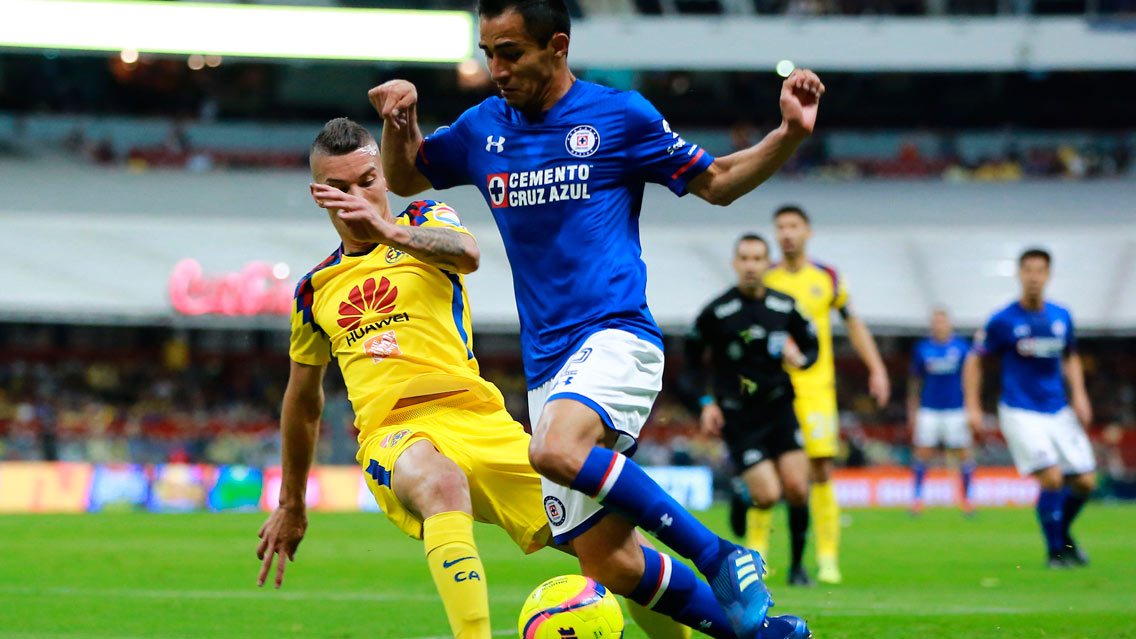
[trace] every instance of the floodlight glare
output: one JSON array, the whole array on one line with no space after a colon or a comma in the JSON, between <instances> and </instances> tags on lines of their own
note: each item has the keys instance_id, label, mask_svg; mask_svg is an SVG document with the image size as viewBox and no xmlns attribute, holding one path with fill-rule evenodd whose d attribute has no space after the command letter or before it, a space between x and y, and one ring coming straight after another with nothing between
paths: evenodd
<instances>
[{"instance_id":1,"label":"floodlight glare","mask_svg":"<svg viewBox=\"0 0 1136 639\"><path fill-rule=\"evenodd\" d=\"M457 63L472 56L473 18L466 12L390 10L115 0L0 0L0 47L110 51L282 58L421 61Z\"/></svg>"}]
</instances>

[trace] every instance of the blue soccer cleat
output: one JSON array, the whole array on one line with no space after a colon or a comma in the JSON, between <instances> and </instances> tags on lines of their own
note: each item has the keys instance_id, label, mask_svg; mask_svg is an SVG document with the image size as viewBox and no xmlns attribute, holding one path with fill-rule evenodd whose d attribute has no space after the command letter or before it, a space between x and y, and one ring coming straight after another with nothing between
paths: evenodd
<instances>
[{"instance_id":1,"label":"blue soccer cleat","mask_svg":"<svg viewBox=\"0 0 1136 639\"><path fill-rule=\"evenodd\" d=\"M748 639L759 637L769 609L773 604L769 591L762 579L765 572L764 562L759 553L753 550L736 546L734 550L725 556L714 575L707 575L714 594L739 638Z\"/></svg>"},{"instance_id":2,"label":"blue soccer cleat","mask_svg":"<svg viewBox=\"0 0 1136 639\"><path fill-rule=\"evenodd\" d=\"M806 623L802 618L791 615L784 615L775 617L769 617L757 635L758 639L811 639L813 636Z\"/></svg>"}]
</instances>

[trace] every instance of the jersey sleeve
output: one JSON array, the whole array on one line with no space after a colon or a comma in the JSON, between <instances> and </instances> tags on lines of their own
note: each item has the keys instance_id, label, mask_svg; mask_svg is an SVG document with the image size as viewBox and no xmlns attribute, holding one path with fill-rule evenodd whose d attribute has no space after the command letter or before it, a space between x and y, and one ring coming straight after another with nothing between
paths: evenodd
<instances>
[{"instance_id":1,"label":"jersey sleeve","mask_svg":"<svg viewBox=\"0 0 1136 639\"><path fill-rule=\"evenodd\" d=\"M1077 349L1077 341L1074 328L1074 324L1071 313L1066 312L1065 314L1066 326L1066 335L1064 353L1067 356L1076 353Z\"/></svg>"},{"instance_id":2,"label":"jersey sleeve","mask_svg":"<svg viewBox=\"0 0 1136 639\"><path fill-rule=\"evenodd\" d=\"M625 121L629 169L645 180L664 185L680 196L685 195L688 183L708 168L715 158L699 145L689 143L672 130L667 122L652 104L637 92L631 92L626 108Z\"/></svg>"},{"instance_id":3,"label":"jersey sleeve","mask_svg":"<svg viewBox=\"0 0 1136 639\"><path fill-rule=\"evenodd\" d=\"M833 280L833 293L832 308L838 311L842 317L847 318L851 313L851 308L846 279L833 268L827 266L826 270L828 270Z\"/></svg>"},{"instance_id":4,"label":"jersey sleeve","mask_svg":"<svg viewBox=\"0 0 1136 639\"><path fill-rule=\"evenodd\" d=\"M467 162L470 145L471 124L479 107L475 106L464 113L451 126L441 127L423 140L415 160L416 167L429 181L434 189L443 189L472 183Z\"/></svg>"},{"instance_id":5,"label":"jersey sleeve","mask_svg":"<svg viewBox=\"0 0 1136 639\"><path fill-rule=\"evenodd\" d=\"M456 211L451 207L442 202L430 200L413 201L398 217L405 218L410 226L426 228L444 228L472 236L471 232L463 225Z\"/></svg>"},{"instance_id":6,"label":"jersey sleeve","mask_svg":"<svg viewBox=\"0 0 1136 639\"><path fill-rule=\"evenodd\" d=\"M999 316L995 314L987 323L984 328L977 332L974 339L972 350L980 355L995 355L1001 353L1007 344L1007 340L1002 327L1003 323L999 321Z\"/></svg>"},{"instance_id":7,"label":"jersey sleeve","mask_svg":"<svg viewBox=\"0 0 1136 639\"><path fill-rule=\"evenodd\" d=\"M331 345L328 337L315 321L313 308L314 302L314 290L310 275L301 280L296 290L291 318L291 329L289 355L291 359L301 364L316 366L329 363L331 356Z\"/></svg>"}]
</instances>

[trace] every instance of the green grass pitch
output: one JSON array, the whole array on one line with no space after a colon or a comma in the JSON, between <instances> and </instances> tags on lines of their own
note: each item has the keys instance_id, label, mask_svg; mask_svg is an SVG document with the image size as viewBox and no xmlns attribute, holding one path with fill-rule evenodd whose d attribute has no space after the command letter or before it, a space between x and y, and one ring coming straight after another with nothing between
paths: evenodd
<instances>
[{"instance_id":1,"label":"green grass pitch","mask_svg":"<svg viewBox=\"0 0 1136 639\"><path fill-rule=\"evenodd\" d=\"M309 531L280 591L256 589L255 534L265 517L260 514L101 514L60 516L0 515L0 639L191 639L238 638L419 639L448 637L448 626L428 574L419 543L401 536L380 514L312 514ZM969 521L953 510L930 510L917 520L898 510L848 511L843 536L844 585L795 591L784 586L786 546L782 513L777 514L769 580L777 604L774 612L805 615L818 639L919 638L1052 638L1069 639L1136 638L1136 507L1089 504L1078 524L1079 538L1094 560L1090 568L1056 572L1043 569L1040 535L1032 510L985 510ZM548 549L526 558L495 528L478 525L477 532L489 582L495 635L515 637L516 617L525 594L545 578L575 570L574 559ZM724 511L718 509L704 514L709 525L724 531ZM642 639L643 632L629 625L626 639Z\"/></svg>"}]
</instances>

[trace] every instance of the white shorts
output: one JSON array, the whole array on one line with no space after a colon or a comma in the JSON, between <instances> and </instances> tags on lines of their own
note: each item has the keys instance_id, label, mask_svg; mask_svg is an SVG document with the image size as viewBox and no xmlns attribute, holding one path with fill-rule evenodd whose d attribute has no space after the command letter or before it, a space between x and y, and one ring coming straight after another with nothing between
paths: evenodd
<instances>
[{"instance_id":1,"label":"white shorts","mask_svg":"<svg viewBox=\"0 0 1136 639\"><path fill-rule=\"evenodd\" d=\"M1063 474L1079 474L1091 472L1096 468L1093 450L1089 439L1070 408L1066 407L1052 414L1015 408L1000 404L998 412L1000 427L1019 473L1027 475L1052 466L1059 466Z\"/></svg>"},{"instance_id":2,"label":"white shorts","mask_svg":"<svg viewBox=\"0 0 1136 639\"><path fill-rule=\"evenodd\" d=\"M969 448L972 443L972 435L967 423L966 414L963 409L947 410L920 408L917 414L913 439L913 443L916 447L933 448L939 445L949 449L958 449Z\"/></svg>"},{"instance_id":3,"label":"white shorts","mask_svg":"<svg viewBox=\"0 0 1136 639\"><path fill-rule=\"evenodd\" d=\"M586 405L597 413L607 427L619 434L614 449L630 456L637 446L636 440L650 413L654 399L661 389L664 358L662 351L654 344L623 330L607 329L590 335L551 380L527 393L531 425L537 429L545 403L555 399L571 399ZM545 509L556 544L562 544L581 534L596 524L605 513L600 504L588 496L541 477Z\"/></svg>"}]
</instances>

